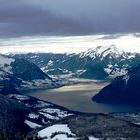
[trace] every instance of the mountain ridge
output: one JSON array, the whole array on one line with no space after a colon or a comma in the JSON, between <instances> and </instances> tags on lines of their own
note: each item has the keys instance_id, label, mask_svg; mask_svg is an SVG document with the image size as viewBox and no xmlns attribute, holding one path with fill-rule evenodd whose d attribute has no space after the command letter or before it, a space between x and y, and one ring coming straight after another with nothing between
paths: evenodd
<instances>
[{"instance_id":1,"label":"mountain ridge","mask_svg":"<svg viewBox=\"0 0 140 140\"><path fill-rule=\"evenodd\" d=\"M44 53L35 54L37 53L20 54L16 54L11 56L14 58L23 58L38 65L45 73L58 76L59 74L64 75L68 74L77 77L95 79L97 80L112 79L117 76L126 74L127 70L139 64L140 59L140 55L139 53L135 53L123 52L125 51L118 49L116 46L113 45L109 46L97 46L96 48L92 49L88 49L87 51L77 54L62 54ZM96 73L94 73L95 70L99 72L101 76L96 76ZM91 75L90 77L86 76L87 74ZM96 68L100 65L100 69Z\"/></svg>"}]
</instances>

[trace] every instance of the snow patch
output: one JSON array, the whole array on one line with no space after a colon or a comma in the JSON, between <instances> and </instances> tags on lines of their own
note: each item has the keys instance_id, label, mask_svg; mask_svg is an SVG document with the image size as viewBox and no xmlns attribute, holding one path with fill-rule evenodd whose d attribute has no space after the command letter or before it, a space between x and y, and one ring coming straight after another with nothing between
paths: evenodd
<instances>
[{"instance_id":1,"label":"snow patch","mask_svg":"<svg viewBox=\"0 0 140 140\"><path fill-rule=\"evenodd\" d=\"M49 113L39 112L39 114L40 114L47 118L47 119L54 120L59 120L59 117L53 115L47 114Z\"/></svg>"},{"instance_id":2,"label":"snow patch","mask_svg":"<svg viewBox=\"0 0 140 140\"><path fill-rule=\"evenodd\" d=\"M47 65L50 66L54 65L53 64L53 62L54 61L50 60Z\"/></svg>"},{"instance_id":3,"label":"snow patch","mask_svg":"<svg viewBox=\"0 0 140 140\"><path fill-rule=\"evenodd\" d=\"M0 65L9 65L16 60L13 60L15 59L10 58L0 55Z\"/></svg>"},{"instance_id":4,"label":"snow patch","mask_svg":"<svg viewBox=\"0 0 140 140\"><path fill-rule=\"evenodd\" d=\"M69 114L65 111L61 111L60 109L50 108L44 108L40 110L40 112L45 113L53 114L54 116L54 113L57 117L58 115L57 119L69 116L74 114ZM48 114L47 115L48 117ZM55 116L55 118L56 118L56 117ZM60 118L58 118L58 117L59 117Z\"/></svg>"},{"instance_id":5,"label":"snow patch","mask_svg":"<svg viewBox=\"0 0 140 140\"><path fill-rule=\"evenodd\" d=\"M97 138L93 137L89 137L89 140L100 140Z\"/></svg>"},{"instance_id":6,"label":"snow patch","mask_svg":"<svg viewBox=\"0 0 140 140\"><path fill-rule=\"evenodd\" d=\"M54 125L46 128L38 132L38 136L43 137L41 138L45 138L45 140L57 140L55 139L60 140L77 140L75 138L75 134L74 134L71 132L69 127L67 126L69 125L61 124L57 124L59 125ZM67 137L67 134L73 136L71 137ZM55 132L56 134L53 138L52 136Z\"/></svg>"},{"instance_id":7,"label":"snow patch","mask_svg":"<svg viewBox=\"0 0 140 140\"><path fill-rule=\"evenodd\" d=\"M24 120L26 121L24 123L28 125L30 128L34 129L38 127L42 127L42 126L36 123L32 122L28 120Z\"/></svg>"},{"instance_id":8,"label":"snow patch","mask_svg":"<svg viewBox=\"0 0 140 140\"><path fill-rule=\"evenodd\" d=\"M29 118L34 119L38 119L39 117L39 115L34 113L30 113L28 116Z\"/></svg>"},{"instance_id":9,"label":"snow patch","mask_svg":"<svg viewBox=\"0 0 140 140\"><path fill-rule=\"evenodd\" d=\"M41 101L37 101L37 105L36 103L35 108L40 108L52 106L52 104Z\"/></svg>"},{"instance_id":10,"label":"snow patch","mask_svg":"<svg viewBox=\"0 0 140 140\"><path fill-rule=\"evenodd\" d=\"M0 56L0 67L1 71L12 74L12 70L11 63L15 61L15 59L9 58L5 56L1 55Z\"/></svg>"},{"instance_id":11,"label":"snow patch","mask_svg":"<svg viewBox=\"0 0 140 140\"><path fill-rule=\"evenodd\" d=\"M26 100L30 99L30 97L22 95L12 94L7 95L11 98L14 98L18 100Z\"/></svg>"},{"instance_id":12,"label":"snow patch","mask_svg":"<svg viewBox=\"0 0 140 140\"><path fill-rule=\"evenodd\" d=\"M125 80L126 86L130 78L130 76L128 74L124 76L123 80Z\"/></svg>"}]
</instances>

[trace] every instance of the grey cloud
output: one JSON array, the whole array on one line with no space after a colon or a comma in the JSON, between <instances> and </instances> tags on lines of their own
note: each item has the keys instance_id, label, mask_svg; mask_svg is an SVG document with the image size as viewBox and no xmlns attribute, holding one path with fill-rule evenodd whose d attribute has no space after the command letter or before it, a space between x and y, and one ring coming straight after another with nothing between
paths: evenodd
<instances>
[{"instance_id":1,"label":"grey cloud","mask_svg":"<svg viewBox=\"0 0 140 140\"><path fill-rule=\"evenodd\" d=\"M83 34L106 33L134 32L140 32L140 4L140 0L118 0L116 1L110 0L55 0L1 0L0 9L0 37L12 37L19 36L42 35L47 35L51 34L55 35L59 34L64 35L72 34L73 35Z\"/></svg>"},{"instance_id":2,"label":"grey cloud","mask_svg":"<svg viewBox=\"0 0 140 140\"><path fill-rule=\"evenodd\" d=\"M56 16L51 14L50 11L42 9L39 7L23 2L15 2L14 4L4 3L0 5L0 36L8 37L8 36L12 37L13 36L19 36L38 35L51 33L55 34L61 32L65 32L66 29L75 31L73 30L77 30L81 27L78 24L73 21L68 19L64 19L60 17L56 17Z\"/></svg>"}]
</instances>

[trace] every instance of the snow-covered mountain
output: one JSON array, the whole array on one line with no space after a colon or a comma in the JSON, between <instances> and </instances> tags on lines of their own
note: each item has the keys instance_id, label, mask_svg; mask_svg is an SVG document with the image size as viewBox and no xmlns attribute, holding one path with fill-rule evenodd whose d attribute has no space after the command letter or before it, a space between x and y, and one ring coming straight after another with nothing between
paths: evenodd
<instances>
[{"instance_id":1,"label":"snow-covered mountain","mask_svg":"<svg viewBox=\"0 0 140 140\"><path fill-rule=\"evenodd\" d=\"M91 48L84 52L80 53L80 56L83 57L89 57L93 59L97 58L95 57L100 57L101 61L102 60L106 57L108 56L111 58L109 59L114 58L118 58L124 54L125 52L122 50L117 48L117 47L113 45L111 46L104 46L106 47L102 46L99 46L94 49Z\"/></svg>"},{"instance_id":2,"label":"snow-covered mountain","mask_svg":"<svg viewBox=\"0 0 140 140\"><path fill-rule=\"evenodd\" d=\"M135 66L139 64L138 60L140 60L140 54L124 52L123 50L117 48L117 47L113 45L111 46L105 46L107 47L98 46L98 47L94 49L90 49L85 52L84 52L79 55L83 58L87 57L92 59L92 65L96 67L96 63L98 68L98 66L102 67L102 73L103 71L108 75L106 76L113 77L120 76L126 74L127 70L130 68Z\"/></svg>"},{"instance_id":3,"label":"snow-covered mountain","mask_svg":"<svg viewBox=\"0 0 140 140\"><path fill-rule=\"evenodd\" d=\"M45 72L52 75L66 75L68 74L74 76L85 78L100 79L100 80L108 78L113 78L119 75L124 75L127 71L129 68L134 67L138 65L140 61L140 54L136 53L129 53L119 49L116 46L112 45L113 46L109 46L103 47L105 46L99 46L95 48L89 49L86 51L79 54L60 54L44 53L34 54L36 53L23 54L11 55L15 58L23 58L29 61L33 62L37 65Z\"/></svg>"}]
</instances>

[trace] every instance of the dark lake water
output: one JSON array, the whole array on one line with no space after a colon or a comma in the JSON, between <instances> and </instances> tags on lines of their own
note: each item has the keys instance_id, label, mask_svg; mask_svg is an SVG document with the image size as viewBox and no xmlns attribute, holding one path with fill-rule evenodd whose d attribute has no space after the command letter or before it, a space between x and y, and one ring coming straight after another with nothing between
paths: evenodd
<instances>
[{"instance_id":1,"label":"dark lake water","mask_svg":"<svg viewBox=\"0 0 140 140\"><path fill-rule=\"evenodd\" d=\"M87 83L75 85L61 87L61 88L45 90L41 90L37 91L29 92L28 95L39 98L39 99L49 101L58 105L60 105L72 110L85 112L100 113L119 112L129 111L133 109L133 108L126 106L122 106L105 104L97 103L92 101L91 98L96 94L104 87L109 83L97 82L93 82L91 83Z\"/></svg>"}]
</instances>

